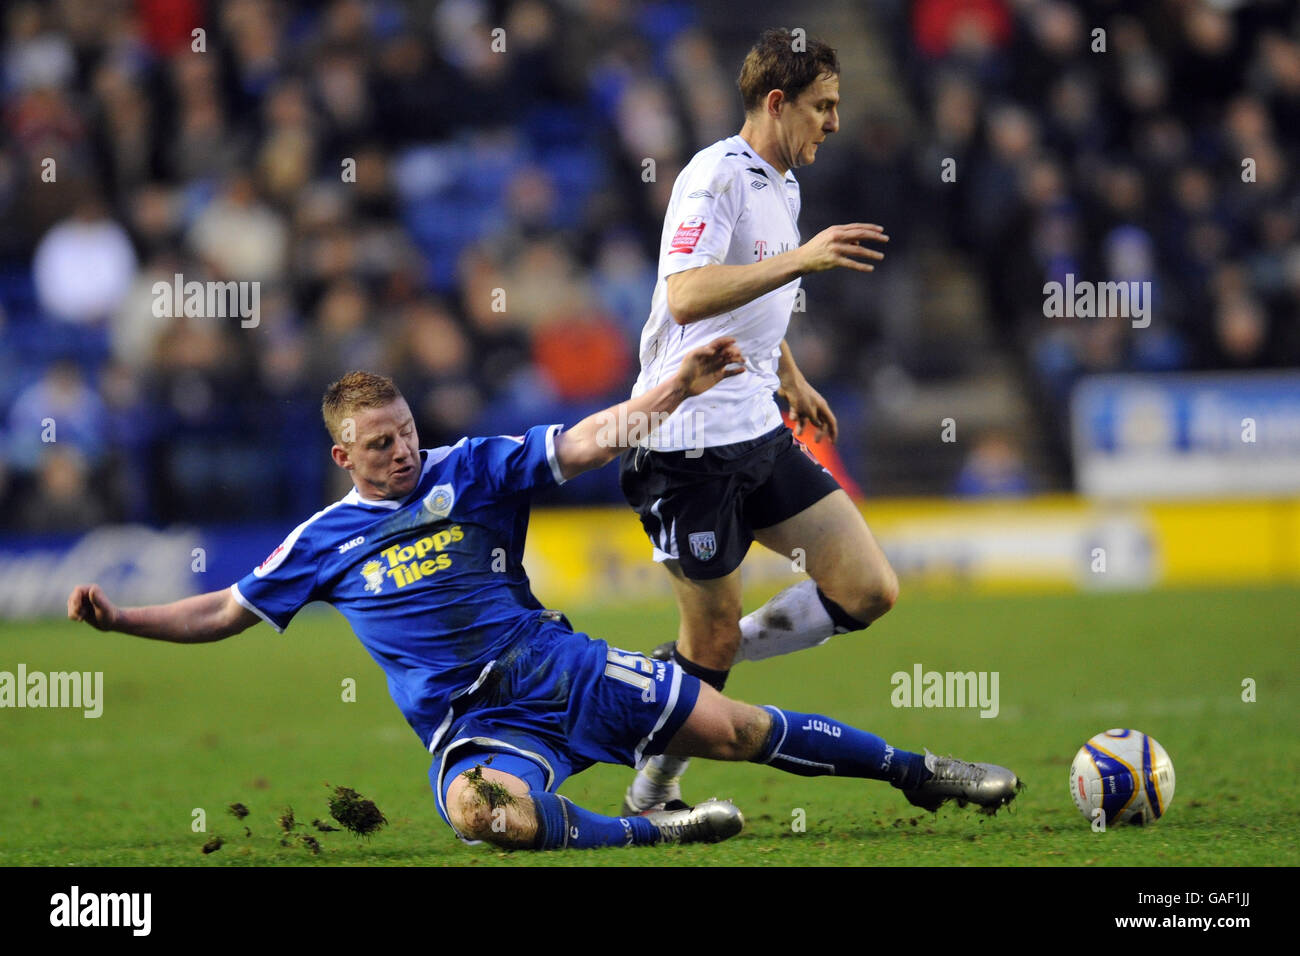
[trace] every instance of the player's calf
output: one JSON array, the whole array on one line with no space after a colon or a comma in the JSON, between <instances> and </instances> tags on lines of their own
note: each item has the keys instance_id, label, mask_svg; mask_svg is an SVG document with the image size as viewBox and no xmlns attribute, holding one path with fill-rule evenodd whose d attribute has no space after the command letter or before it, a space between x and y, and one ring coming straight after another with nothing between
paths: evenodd
<instances>
[{"instance_id":1,"label":"player's calf","mask_svg":"<svg viewBox=\"0 0 1300 956\"><path fill-rule=\"evenodd\" d=\"M772 717L765 709L727 698L703 684L696 706L688 720L669 743L666 753L683 756L696 756L725 761L742 761L754 759L760 752L771 731Z\"/></svg>"}]
</instances>

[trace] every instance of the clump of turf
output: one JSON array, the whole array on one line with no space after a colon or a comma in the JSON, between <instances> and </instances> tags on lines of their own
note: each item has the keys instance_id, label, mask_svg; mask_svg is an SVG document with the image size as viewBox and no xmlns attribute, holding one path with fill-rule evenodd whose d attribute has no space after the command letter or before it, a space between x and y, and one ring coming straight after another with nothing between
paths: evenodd
<instances>
[{"instance_id":1,"label":"clump of turf","mask_svg":"<svg viewBox=\"0 0 1300 956\"><path fill-rule=\"evenodd\" d=\"M202 853L209 854L218 850L224 845L224 840L220 835L215 835L202 846Z\"/></svg>"},{"instance_id":2,"label":"clump of turf","mask_svg":"<svg viewBox=\"0 0 1300 956\"><path fill-rule=\"evenodd\" d=\"M312 826L317 830L321 832L339 832L339 828L330 825L317 818L312 820Z\"/></svg>"},{"instance_id":3,"label":"clump of turf","mask_svg":"<svg viewBox=\"0 0 1300 956\"><path fill-rule=\"evenodd\" d=\"M299 836L300 841L304 847L314 854L319 855L321 851L321 844L314 837L304 834Z\"/></svg>"},{"instance_id":4,"label":"clump of turf","mask_svg":"<svg viewBox=\"0 0 1300 956\"><path fill-rule=\"evenodd\" d=\"M467 771L464 775L481 799L485 800L491 809L509 806L515 804L515 798L506 787L499 783L485 779L483 775L483 765L476 765L472 770Z\"/></svg>"},{"instance_id":5,"label":"clump of turf","mask_svg":"<svg viewBox=\"0 0 1300 956\"><path fill-rule=\"evenodd\" d=\"M286 807L284 811L279 817L277 821L280 828L284 833L289 834L293 832L297 825L292 807Z\"/></svg>"},{"instance_id":6,"label":"clump of turf","mask_svg":"<svg viewBox=\"0 0 1300 956\"><path fill-rule=\"evenodd\" d=\"M237 802L229 805L228 812L238 820L242 820L248 816L250 812L248 808L242 803Z\"/></svg>"},{"instance_id":7,"label":"clump of turf","mask_svg":"<svg viewBox=\"0 0 1300 956\"><path fill-rule=\"evenodd\" d=\"M339 786L334 788L333 793L329 800L329 810L331 817L352 833L361 836L370 836L388 822L384 815L371 800L365 798L351 788Z\"/></svg>"}]
</instances>

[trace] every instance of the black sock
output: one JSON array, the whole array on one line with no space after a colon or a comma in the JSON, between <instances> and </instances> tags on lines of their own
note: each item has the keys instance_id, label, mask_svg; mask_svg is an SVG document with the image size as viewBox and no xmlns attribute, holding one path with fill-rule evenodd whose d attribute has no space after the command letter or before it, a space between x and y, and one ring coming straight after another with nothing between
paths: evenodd
<instances>
[{"instance_id":1,"label":"black sock","mask_svg":"<svg viewBox=\"0 0 1300 956\"><path fill-rule=\"evenodd\" d=\"M698 678L720 692L723 690L730 670L717 670L705 667L694 662L685 657L678 648L674 646L673 661L687 673Z\"/></svg>"},{"instance_id":2,"label":"black sock","mask_svg":"<svg viewBox=\"0 0 1300 956\"><path fill-rule=\"evenodd\" d=\"M861 621L848 614L844 609L831 599L818 587L816 592L819 599L835 625L837 634L861 630L867 628L869 624Z\"/></svg>"}]
</instances>

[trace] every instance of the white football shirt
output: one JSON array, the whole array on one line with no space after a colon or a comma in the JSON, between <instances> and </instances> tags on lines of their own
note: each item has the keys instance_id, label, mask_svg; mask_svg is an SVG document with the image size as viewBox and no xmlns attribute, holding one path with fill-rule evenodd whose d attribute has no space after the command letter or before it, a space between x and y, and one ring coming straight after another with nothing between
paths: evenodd
<instances>
[{"instance_id":1,"label":"white football shirt","mask_svg":"<svg viewBox=\"0 0 1300 956\"><path fill-rule=\"evenodd\" d=\"M677 178L666 213L660 248L658 275L649 316L640 340L641 371L632 393L634 397L676 374L686 353L723 335L734 337L747 363L747 373L724 380L706 393L685 400L644 444L655 450L673 451L724 445L756 438L782 424L774 393L779 386L777 373L780 351L801 280L796 279L729 312L684 325L676 324L667 307L667 276L711 264L747 265L798 247L800 239L797 223L800 206L799 185L790 171L783 177L737 134L697 153Z\"/></svg>"}]
</instances>

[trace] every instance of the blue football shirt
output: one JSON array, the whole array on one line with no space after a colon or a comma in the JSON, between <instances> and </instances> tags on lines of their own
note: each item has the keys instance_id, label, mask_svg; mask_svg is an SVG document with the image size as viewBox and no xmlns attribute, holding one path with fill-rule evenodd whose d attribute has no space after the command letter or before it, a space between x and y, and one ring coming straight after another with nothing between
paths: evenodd
<instances>
[{"instance_id":1,"label":"blue football shirt","mask_svg":"<svg viewBox=\"0 0 1300 956\"><path fill-rule=\"evenodd\" d=\"M522 563L531 494L564 481L554 450L560 425L532 427L525 435L462 439L456 445L421 451L422 474L412 494L400 501L371 501L355 490L296 527L260 566L231 587L238 601L280 632L309 601L325 601L339 609L386 676L392 698L426 746L433 749L451 717L452 699L473 689L496 657L526 634L544 608L533 595Z\"/></svg>"}]
</instances>

